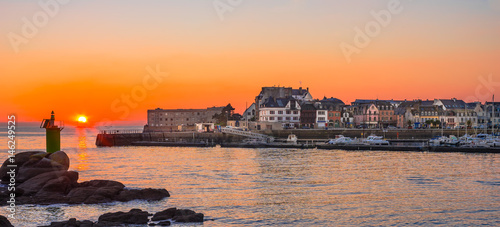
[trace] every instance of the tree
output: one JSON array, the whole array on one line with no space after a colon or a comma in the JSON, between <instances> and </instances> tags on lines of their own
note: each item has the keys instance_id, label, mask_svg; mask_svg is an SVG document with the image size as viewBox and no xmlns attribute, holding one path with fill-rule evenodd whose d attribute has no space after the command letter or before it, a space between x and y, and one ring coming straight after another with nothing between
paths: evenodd
<instances>
[{"instance_id":1,"label":"tree","mask_svg":"<svg viewBox=\"0 0 500 227\"><path fill-rule=\"evenodd\" d=\"M217 113L212 116L212 118L216 120L216 124L223 126L225 126L227 125L227 121L232 117L234 109L231 105L230 102L228 105L224 107L221 111L221 113Z\"/></svg>"},{"instance_id":2,"label":"tree","mask_svg":"<svg viewBox=\"0 0 500 227\"><path fill-rule=\"evenodd\" d=\"M441 121L439 120L435 120L433 121L434 127L439 128L440 124L441 126Z\"/></svg>"},{"instance_id":3,"label":"tree","mask_svg":"<svg viewBox=\"0 0 500 227\"><path fill-rule=\"evenodd\" d=\"M426 120L425 123L427 126L432 127L434 122L435 121L428 119L430 120Z\"/></svg>"}]
</instances>

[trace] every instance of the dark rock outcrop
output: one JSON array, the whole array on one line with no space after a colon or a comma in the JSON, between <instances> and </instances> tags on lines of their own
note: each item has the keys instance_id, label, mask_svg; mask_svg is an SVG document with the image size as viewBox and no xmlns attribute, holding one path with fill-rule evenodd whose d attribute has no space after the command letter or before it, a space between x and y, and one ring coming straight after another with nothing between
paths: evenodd
<instances>
[{"instance_id":1,"label":"dark rock outcrop","mask_svg":"<svg viewBox=\"0 0 500 227\"><path fill-rule=\"evenodd\" d=\"M183 209L170 208L156 213L150 221L148 217L152 215L146 211L143 211L139 209L132 209L128 212L120 212L106 213L100 216L97 222L87 221L89 220L79 221L73 218L67 221L57 222L53 222L49 225L44 227L95 227L112 226L135 225L144 225L148 224L150 226L170 226L172 222L165 219L170 219L176 222L203 222L204 215L201 213L197 213L191 210ZM1 218L0 223L1 225Z\"/></svg>"},{"instance_id":2,"label":"dark rock outcrop","mask_svg":"<svg viewBox=\"0 0 500 227\"><path fill-rule=\"evenodd\" d=\"M174 221L179 222L203 222L205 216L201 213L197 213L191 210L185 209L170 208L163 211L158 212L154 215L153 216L151 220L154 221L164 220L171 219Z\"/></svg>"},{"instance_id":3,"label":"dark rock outcrop","mask_svg":"<svg viewBox=\"0 0 500 227\"><path fill-rule=\"evenodd\" d=\"M27 196L31 196L37 194L40 190L44 189L46 191L57 190L66 193L67 190L77 185L78 176L78 172L61 170L59 171L55 171L47 172L43 173L31 178L20 184L17 188L24 191L23 195ZM53 187L58 186L62 188L55 188Z\"/></svg>"},{"instance_id":4,"label":"dark rock outcrop","mask_svg":"<svg viewBox=\"0 0 500 227\"><path fill-rule=\"evenodd\" d=\"M40 226L43 227L105 227L105 225L98 224L88 220L80 221L79 221L74 218L72 218L67 221L57 222L53 222L49 225L45 226Z\"/></svg>"},{"instance_id":5,"label":"dark rock outcrop","mask_svg":"<svg viewBox=\"0 0 500 227\"><path fill-rule=\"evenodd\" d=\"M133 209L128 212L124 212L106 213L100 216L98 220L98 224L109 225L132 224L147 224L149 221L149 217L148 219L149 214L147 211L143 211L139 209Z\"/></svg>"},{"instance_id":6,"label":"dark rock outcrop","mask_svg":"<svg viewBox=\"0 0 500 227\"><path fill-rule=\"evenodd\" d=\"M157 224L153 223L148 224L151 226L170 226L171 224L171 222L169 221L162 221L158 223Z\"/></svg>"},{"instance_id":7,"label":"dark rock outcrop","mask_svg":"<svg viewBox=\"0 0 500 227\"><path fill-rule=\"evenodd\" d=\"M49 153L37 151L33 151L29 152L24 152L16 154L13 159L16 160L12 163L9 158L5 161L0 169L0 179L3 183L7 183L9 180L9 175L6 173L13 168L7 167L7 165L16 165L15 172L17 174L16 179L16 183L21 183L38 175L48 172L64 170L67 171L69 168L70 162L69 158L66 153L62 151L58 151L51 154Z\"/></svg>"},{"instance_id":8,"label":"dark rock outcrop","mask_svg":"<svg viewBox=\"0 0 500 227\"><path fill-rule=\"evenodd\" d=\"M13 226L7 218L1 215L0 216L0 226L5 227L13 227Z\"/></svg>"},{"instance_id":9,"label":"dark rock outcrop","mask_svg":"<svg viewBox=\"0 0 500 227\"><path fill-rule=\"evenodd\" d=\"M31 152L24 152L16 154L14 158L15 162L12 164L8 158L0 168L0 178L3 183L8 183L10 179L8 172L13 169L6 165L14 164L18 166L14 171L16 174L16 204L54 204L58 203L79 204L79 203L92 204L120 201L124 202L138 199L143 200L159 200L170 196L167 190L163 189L125 189L125 186L120 182L108 180L94 180L78 183L78 172L68 170L70 162L68 157L64 151L58 151L51 154L44 152L35 151ZM12 192L2 189L0 192L0 205L5 205L7 200Z\"/></svg>"},{"instance_id":10,"label":"dark rock outcrop","mask_svg":"<svg viewBox=\"0 0 500 227\"><path fill-rule=\"evenodd\" d=\"M116 197L115 199L118 201L129 201L138 199L141 200L151 200L149 201L159 200L166 197L170 197L170 196L167 190L163 189L155 189L147 188L145 189L136 189L124 190L119 193Z\"/></svg>"}]
</instances>

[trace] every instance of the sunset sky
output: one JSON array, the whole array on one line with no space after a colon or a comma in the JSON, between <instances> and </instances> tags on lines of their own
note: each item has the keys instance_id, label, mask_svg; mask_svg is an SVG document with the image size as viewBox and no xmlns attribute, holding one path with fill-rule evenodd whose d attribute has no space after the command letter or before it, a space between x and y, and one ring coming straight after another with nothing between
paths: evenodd
<instances>
[{"instance_id":1,"label":"sunset sky","mask_svg":"<svg viewBox=\"0 0 500 227\"><path fill-rule=\"evenodd\" d=\"M8 114L16 113L18 121L39 121L50 116L50 111L54 110L59 118L69 124L80 115L87 115L89 122L96 123L105 120L146 121L146 110L154 108L202 108L232 104L240 114L246 105L250 105L262 86L275 86L309 87L314 98L335 97L350 103L357 98L372 99L410 99L457 98L484 101L500 90L500 0L441 0L398 1L386 0L369 1L293 0L180 0L132 1L128 0L88 1L63 0L17 1L0 0L0 105L0 121L6 121ZM360 29L370 40L365 46L356 47L356 38ZM348 60L341 48L343 43L358 48ZM148 68L169 74L156 81L148 75ZM379 21L375 15L387 15L391 7L399 11ZM124 103L123 96L132 97L132 103ZM145 79L150 86L145 88Z\"/></svg>"}]
</instances>

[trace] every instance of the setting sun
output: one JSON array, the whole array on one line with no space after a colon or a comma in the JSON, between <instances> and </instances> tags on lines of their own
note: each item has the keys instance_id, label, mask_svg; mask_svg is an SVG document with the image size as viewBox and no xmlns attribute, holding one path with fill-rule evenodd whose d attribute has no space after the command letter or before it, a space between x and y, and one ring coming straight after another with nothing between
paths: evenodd
<instances>
[{"instance_id":1,"label":"setting sun","mask_svg":"<svg viewBox=\"0 0 500 227\"><path fill-rule=\"evenodd\" d=\"M83 123L87 122L87 118L85 116L81 116L78 118L78 122Z\"/></svg>"}]
</instances>

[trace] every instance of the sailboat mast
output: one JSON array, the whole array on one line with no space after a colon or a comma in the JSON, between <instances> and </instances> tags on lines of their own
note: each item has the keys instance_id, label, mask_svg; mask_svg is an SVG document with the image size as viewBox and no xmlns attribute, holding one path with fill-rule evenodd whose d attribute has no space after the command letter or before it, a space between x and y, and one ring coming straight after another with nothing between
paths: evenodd
<instances>
[{"instance_id":1,"label":"sailboat mast","mask_svg":"<svg viewBox=\"0 0 500 227\"><path fill-rule=\"evenodd\" d=\"M494 99L494 95L493 93L492 100L492 127L491 132L493 136L494 132L494 128L495 124L494 125L495 115L495 108Z\"/></svg>"}]
</instances>

